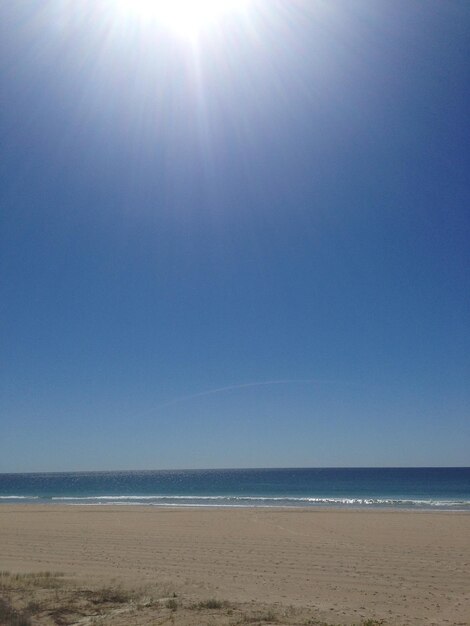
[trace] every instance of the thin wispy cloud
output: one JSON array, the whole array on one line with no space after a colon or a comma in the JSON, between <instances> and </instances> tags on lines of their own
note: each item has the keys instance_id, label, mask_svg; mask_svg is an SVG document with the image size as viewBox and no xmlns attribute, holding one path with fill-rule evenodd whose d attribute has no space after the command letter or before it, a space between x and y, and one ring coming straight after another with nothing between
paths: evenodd
<instances>
[{"instance_id":1,"label":"thin wispy cloud","mask_svg":"<svg viewBox=\"0 0 470 626\"><path fill-rule=\"evenodd\" d=\"M229 385L206 390L178 397L157 405L152 409L147 412L149 413L154 412L174 405L200 398L246 389L275 386L327 384L338 384L339 381L325 379L309 378L304 379L285 379L261 381L254 381L245 383Z\"/></svg>"}]
</instances>

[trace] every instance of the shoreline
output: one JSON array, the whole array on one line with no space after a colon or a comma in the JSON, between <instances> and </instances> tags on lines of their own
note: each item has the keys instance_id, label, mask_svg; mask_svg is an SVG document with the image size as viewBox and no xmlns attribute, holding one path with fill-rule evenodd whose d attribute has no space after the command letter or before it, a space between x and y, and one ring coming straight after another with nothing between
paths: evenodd
<instances>
[{"instance_id":1,"label":"shoreline","mask_svg":"<svg viewBox=\"0 0 470 626\"><path fill-rule=\"evenodd\" d=\"M384 624L468 624L470 612L470 595L468 587L470 516L456 511L359 510L304 507L253 508L84 505L6 504L0 507L0 570L22 573L48 571L61 572L75 580L86 579L91 584L117 584L129 587L159 583L169 586L180 596L198 602L213 597L238 605L292 606L327 623L359 623L361 619L385 620Z\"/></svg>"},{"instance_id":2,"label":"shoreline","mask_svg":"<svg viewBox=\"0 0 470 626\"><path fill-rule=\"evenodd\" d=\"M184 510L259 510L282 511L348 513L346 512L365 513L395 513L418 514L457 514L470 515L470 509L466 508L462 509L452 507L428 506L419 507L367 505L297 505L287 505L223 504L189 504L179 503L175 504L134 502L100 502L92 503L74 502L66 503L62 501L46 500L30 501L13 501L9 500L4 502L0 500L0 510L7 507L62 507L66 509L70 507L97 508L128 508Z\"/></svg>"}]
</instances>

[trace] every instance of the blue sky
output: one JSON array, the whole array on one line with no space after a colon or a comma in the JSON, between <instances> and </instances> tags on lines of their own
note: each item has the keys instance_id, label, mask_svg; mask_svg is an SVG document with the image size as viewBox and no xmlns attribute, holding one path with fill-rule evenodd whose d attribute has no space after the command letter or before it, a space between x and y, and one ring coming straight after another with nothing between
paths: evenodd
<instances>
[{"instance_id":1,"label":"blue sky","mask_svg":"<svg viewBox=\"0 0 470 626\"><path fill-rule=\"evenodd\" d=\"M0 337L0 471L306 466L470 465L470 123L470 6L469 2L252 0L244 12L229 11L190 42L160 23L123 12L122 1L28 0L0 5L1 108Z\"/></svg>"}]
</instances>

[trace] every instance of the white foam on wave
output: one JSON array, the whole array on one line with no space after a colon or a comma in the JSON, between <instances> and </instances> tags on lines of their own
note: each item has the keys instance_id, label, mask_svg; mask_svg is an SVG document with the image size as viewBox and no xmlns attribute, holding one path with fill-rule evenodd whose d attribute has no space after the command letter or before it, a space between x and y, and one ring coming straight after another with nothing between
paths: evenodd
<instances>
[{"instance_id":1,"label":"white foam on wave","mask_svg":"<svg viewBox=\"0 0 470 626\"><path fill-rule=\"evenodd\" d=\"M1 496L0 494L0 500L32 500L39 499L39 496L29 496L15 495Z\"/></svg>"},{"instance_id":2,"label":"white foam on wave","mask_svg":"<svg viewBox=\"0 0 470 626\"><path fill-rule=\"evenodd\" d=\"M420 499L337 497L252 496L240 496L218 495L209 496L195 495L104 495L102 496L58 496L50 498L53 500L74 503L93 503L98 504L102 503L117 504L166 504L171 505L210 506L210 502L216 502L218 506L240 506L257 504L262 506L277 504L303 504L357 506L416 507L439 507L443 508L470 507L470 500L442 500Z\"/></svg>"}]
</instances>

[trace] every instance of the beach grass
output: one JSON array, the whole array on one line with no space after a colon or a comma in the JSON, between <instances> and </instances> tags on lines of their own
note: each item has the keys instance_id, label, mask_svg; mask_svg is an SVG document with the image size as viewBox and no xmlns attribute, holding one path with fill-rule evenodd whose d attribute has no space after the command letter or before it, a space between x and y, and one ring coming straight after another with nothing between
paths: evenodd
<instances>
[{"instance_id":1,"label":"beach grass","mask_svg":"<svg viewBox=\"0 0 470 626\"><path fill-rule=\"evenodd\" d=\"M230 605L227 601L223 601L213 598L201 601L194 606L194 608L202 610L203 609L215 610L225 608Z\"/></svg>"},{"instance_id":2,"label":"beach grass","mask_svg":"<svg viewBox=\"0 0 470 626\"><path fill-rule=\"evenodd\" d=\"M31 619L29 611L19 611L14 608L8 601L1 597L0 598L0 624L4 624L7 626L31 626Z\"/></svg>"},{"instance_id":3,"label":"beach grass","mask_svg":"<svg viewBox=\"0 0 470 626\"><path fill-rule=\"evenodd\" d=\"M238 603L212 597L195 601L190 597L181 597L164 586L148 585L141 588L128 588L123 584L115 582L106 585L86 583L58 572L49 571L18 573L2 571L0 575L0 624L7 626L38 626L54 624L62 626L112 626L144 625L171 623L186 626L205 624L227 626L257 625L322 626L341 626L319 620L306 610L289 607L271 606L260 603ZM355 626L379 626L386 622L366 619Z\"/></svg>"}]
</instances>

